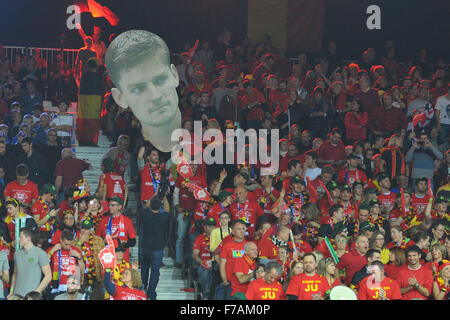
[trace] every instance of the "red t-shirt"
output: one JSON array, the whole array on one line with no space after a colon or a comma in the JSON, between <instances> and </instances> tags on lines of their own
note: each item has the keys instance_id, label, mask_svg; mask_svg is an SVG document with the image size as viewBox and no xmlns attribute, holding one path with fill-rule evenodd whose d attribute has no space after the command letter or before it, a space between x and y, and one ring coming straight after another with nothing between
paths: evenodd
<instances>
[{"instance_id":1,"label":"red t-shirt","mask_svg":"<svg viewBox=\"0 0 450 320\"><path fill-rule=\"evenodd\" d=\"M400 270L399 277L399 283L401 288L405 288L410 286L408 279L415 277L420 285L426 288L430 294L432 293L433 275L432 270L421 265L417 270L410 270L409 266L405 266ZM421 294L418 290L414 288L409 292L404 294L402 299L405 300L420 299L425 300L428 298Z\"/></svg>"},{"instance_id":2,"label":"red t-shirt","mask_svg":"<svg viewBox=\"0 0 450 320\"><path fill-rule=\"evenodd\" d=\"M39 193L37 185L28 179L25 185L20 184L15 180L6 185L4 192L5 199L7 197L15 199L23 204L31 204L33 199L37 199L39 197Z\"/></svg>"},{"instance_id":3,"label":"red t-shirt","mask_svg":"<svg viewBox=\"0 0 450 320\"><path fill-rule=\"evenodd\" d=\"M116 285L115 287L116 289L114 296L113 294L114 300L147 300L147 296L146 295L142 290L130 288L128 287Z\"/></svg>"},{"instance_id":4,"label":"red t-shirt","mask_svg":"<svg viewBox=\"0 0 450 320\"><path fill-rule=\"evenodd\" d=\"M202 261L202 266L205 268L209 269L212 267L207 265L207 261L211 261L211 253L209 249L209 237L204 234L200 234L196 239L193 245L193 250L199 250L199 256Z\"/></svg>"},{"instance_id":5,"label":"red t-shirt","mask_svg":"<svg viewBox=\"0 0 450 320\"><path fill-rule=\"evenodd\" d=\"M233 276L233 263L238 259L240 259L245 255L244 246L247 242L246 240L239 242L234 241L230 236L225 238L222 242L223 246L221 247L220 254L220 259L226 259L227 263L226 264L226 276L228 281L230 282ZM228 238L228 241L224 240Z\"/></svg>"},{"instance_id":6,"label":"red t-shirt","mask_svg":"<svg viewBox=\"0 0 450 320\"><path fill-rule=\"evenodd\" d=\"M116 197L116 196L120 198L124 201L125 194L124 193L125 180L124 179L121 175L114 173L108 172L108 173L101 174L103 175L99 178L100 181L103 177L103 181L106 187L106 199L108 199Z\"/></svg>"},{"instance_id":7,"label":"red t-shirt","mask_svg":"<svg viewBox=\"0 0 450 320\"><path fill-rule=\"evenodd\" d=\"M345 147L342 141L336 146L333 146L329 140L321 144L321 145L318 150L318 158L324 160L342 160L346 159ZM333 165L333 167L338 173L342 166L337 166Z\"/></svg>"},{"instance_id":8,"label":"red t-shirt","mask_svg":"<svg viewBox=\"0 0 450 320\"><path fill-rule=\"evenodd\" d=\"M277 259L278 253L278 247L274 244L272 240L271 233L266 232L263 236L259 241L258 244L259 254L259 258L273 259Z\"/></svg>"},{"instance_id":9,"label":"red t-shirt","mask_svg":"<svg viewBox=\"0 0 450 320\"><path fill-rule=\"evenodd\" d=\"M293 277L290 281L288 287L286 291L286 295L294 295L298 297L298 300L312 300L312 294L319 294L323 297L326 291L330 289L330 287L326 278L316 273L314 276L308 276L303 273Z\"/></svg>"},{"instance_id":10,"label":"red t-shirt","mask_svg":"<svg viewBox=\"0 0 450 320\"><path fill-rule=\"evenodd\" d=\"M31 212L34 218L35 215L39 216L39 220L41 220L47 215L50 210L49 208L45 208L44 206L39 199L32 205ZM54 226L56 222L54 218L50 218L46 223L39 228L39 230L44 231L51 231L52 226Z\"/></svg>"},{"instance_id":11,"label":"red t-shirt","mask_svg":"<svg viewBox=\"0 0 450 320\"><path fill-rule=\"evenodd\" d=\"M377 196L377 198L380 203L380 207L384 207L395 206L397 196L396 195L394 192L389 191L387 194L381 193Z\"/></svg>"},{"instance_id":12,"label":"red t-shirt","mask_svg":"<svg viewBox=\"0 0 450 320\"><path fill-rule=\"evenodd\" d=\"M54 176L62 176L62 183L61 187L63 191L67 187L76 185L79 180L83 179L82 172L89 169L89 163L83 160L68 157L57 162L54 174Z\"/></svg>"},{"instance_id":13,"label":"red t-shirt","mask_svg":"<svg viewBox=\"0 0 450 320\"><path fill-rule=\"evenodd\" d=\"M304 253L310 253L312 252L312 248L310 244L306 241L302 240L299 241L301 242L295 244L296 249L299 254ZM292 241L289 241L289 247L290 247L292 251L290 255L291 259L293 256L293 249Z\"/></svg>"},{"instance_id":14,"label":"red t-shirt","mask_svg":"<svg viewBox=\"0 0 450 320\"><path fill-rule=\"evenodd\" d=\"M255 190L254 189L253 193L256 199L256 203L259 204L264 204L263 211L267 214L271 214L271 211L275 201L273 201L268 193L267 193L265 188L259 188ZM272 187L271 192L276 199L278 199L280 195L279 191Z\"/></svg>"},{"instance_id":15,"label":"red t-shirt","mask_svg":"<svg viewBox=\"0 0 450 320\"><path fill-rule=\"evenodd\" d=\"M220 213L224 211L228 211L229 207L225 207L221 202L219 202L215 204L208 210L207 216L210 217L214 218L216 220L216 224L218 225L220 224L219 217Z\"/></svg>"},{"instance_id":16,"label":"red t-shirt","mask_svg":"<svg viewBox=\"0 0 450 320\"><path fill-rule=\"evenodd\" d=\"M247 93L240 98L241 107L244 109L248 107L249 104L257 101L260 103L264 103L266 100L263 94L256 89L254 87L251 95L247 94ZM264 111L261 107L257 106L255 106L248 112L247 116L247 120L254 121L261 121L264 117Z\"/></svg>"},{"instance_id":17,"label":"red t-shirt","mask_svg":"<svg viewBox=\"0 0 450 320\"><path fill-rule=\"evenodd\" d=\"M174 186L180 189L179 197L180 205L184 210L190 211L194 211L197 200L194 197L192 192L190 188L184 186L184 183L187 182L181 175L178 175L177 179ZM202 188L207 188L206 178L203 176L197 174L196 176L190 177L188 182Z\"/></svg>"},{"instance_id":18,"label":"red t-shirt","mask_svg":"<svg viewBox=\"0 0 450 320\"><path fill-rule=\"evenodd\" d=\"M270 284L266 282L263 278L259 278L249 283L246 293L247 300L284 300L286 299L283 288L279 281L275 281Z\"/></svg>"},{"instance_id":19,"label":"red t-shirt","mask_svg":"<svg viewBox=\"0 0 450 320\"><path fill-rule=\"evenodd\" d=\"M400 291L400 286L396 280L386 277L377 285L371 285L370 279L366 278L359 282L359 288L357 296L357 300L378 300L379 296L379 292L381 288L385 291L385 296L390 300L399 300L403 298Z\"/></svg>"},{"instance_id":20,"label":"red t-shirt","mask_svg":"<svg viewBox=\"0 0 450 320\"><path fill-rule=\"evenodd\" d=\"M400 271L403 266L398 266L394 264L390 263L389 263L384 266L386 275L390 278L395 280L398 281L399 281L400 277Z\"/></svg>"},{"instance_id":21,"label":"red t-shirt","mask_svg":"<svg viewBox=\"0 0 450 320\"><path fill-rule=\"evenodd\" d=\"M363 171L359 169L353 170L344 169L339 172L337 180L338 183L344 184L344 183L352 187L354 182L358 180L364 182L362 183L366 184L368 180L366 175Z\"/></svg>"},{"instance_id":22,"label":"red t-shirt","mask_svg":"<svg viewBox=\"0 0 450 320\"><path fill-rule=\"evenodd\" d=\"M428 204L430 197L429 193L428 195L427 193L424 197L418 197L415 192L412 196L412 198L411 203L415 210L415 212L417 216L420 221L423 221L425 217L425 210Z\"/></svg>"},{"instance_id":23,"label":"red t-shirt","mask_svg":"<svg viewBox=\"0 0 450 320\"><path fill-rule=\"evenodd\" d=\"M155 181L159 181L161 178L161 170L167 169L165 163L158 166L152 166L152 170L150 171L150 165L151 164L147 163L144 168L144 169L140 171L141 179L141 196L140 200L143 201L148 200L152 198L154 194L153 180L150 172L153 173ZM169 177L170 186L174 184L174 181L171 173L170 172Z\"/></svg>"},{"instance_id":24,"label":"red t-shirt","mask_svg":"<svg viewBox=\"0 0 450 320\"><path fill-rule=\"evenodd\" d=\"M97 230L96 235L106 239L106 235L109 234L112 239L118 238L122 243L126 242L130 239L136 239L136 233L131 219L123 214L119 214L121 215L115 217L107 216L103 217ZM124 254L124 258L127 262L129 259L129 249L128 247Z\"/></svg>"},{"instance_id":25,"label":"red t-shirt","mask_svg":"<svg viewBox=\"0 0 450 320\"><path fill-rule=\"evenodd\" d=\"M367 259L364 255L360 255L356 250L352 250L349 252L344 254L341 258L336 267L339 269L347 268L346 269L345 285L349 286L353 277L355 273L363 268L367 263Z\"/></svg>"},{"instance_id":26,"label":"red t-shirt","mask_svg":"<svg viewBox=\"0 0 450 320\"><path fill-rule=\"evenodd\" d=\"M238 292L240 292L245 293L249 284L248 282L243 284L240 283L235 274L239 272L244 274L245 275L251 274L256 268L256 261L252 261L250 258L245 255L244 257L240 259L236 259L233 263L233 274L230 280L231 281L232 295L233 295Z\"/></svg>"},{"instance_id":27,"label":"red t-shirt","mask_svg":"<svg viewBox=\"0 0 450 320\"><path fill-rule=\"evenodd\" d=\"M232 215L233 219L244 219L247 223L251 223L247 230L246 235L251 240L255 231L256 225L258 218L265 214L263 210L256 202L246 200L245 204L241 204L236 202L231 205L229 211Z\"/></svg>"}]
</instances>

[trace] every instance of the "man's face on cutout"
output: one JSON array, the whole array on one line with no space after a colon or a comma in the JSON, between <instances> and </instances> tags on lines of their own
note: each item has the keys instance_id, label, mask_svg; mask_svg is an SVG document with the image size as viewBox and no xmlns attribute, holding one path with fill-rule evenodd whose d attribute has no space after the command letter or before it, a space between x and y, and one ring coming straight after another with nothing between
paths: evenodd
<instances>
[{"instance_id":1,"label":"man's face on cutout","mask_svg":"<svg viewBox=\"0 0 450 320\"><path fill-rule=\"evenodd\" d=\"M116 101L121 107L125 108L130 107L134 114L141 122L144 126L161 127L166 126L176 118L176 114L180 112L178 106L178 97L176 89L179 82L179 78L176 68L172 65L168 66L164 61L161 50L153 57L149 58L141 64L129 70L125 70L121 72L118 88L113 88L113 94Z\"/></svg>"}]
</instances>

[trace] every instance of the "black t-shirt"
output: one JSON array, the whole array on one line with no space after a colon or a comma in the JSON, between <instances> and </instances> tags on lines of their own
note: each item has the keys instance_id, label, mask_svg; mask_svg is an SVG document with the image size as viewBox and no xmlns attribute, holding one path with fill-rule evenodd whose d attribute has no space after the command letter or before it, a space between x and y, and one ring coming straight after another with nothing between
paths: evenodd
<instances>
[{"instance_id":1,"label":"black t-shirt","mask_svg":"<svg viewBox=\"0 0 450 320\"><path fill-rule=\"evenodd\" d=\"M167 231L169 214L165 212L162 206L157 214L153 212L149 209L144 209L142 212L142 238L142 247L144 252L155 251L164 249Z\"/></svg>"}]
</instances>

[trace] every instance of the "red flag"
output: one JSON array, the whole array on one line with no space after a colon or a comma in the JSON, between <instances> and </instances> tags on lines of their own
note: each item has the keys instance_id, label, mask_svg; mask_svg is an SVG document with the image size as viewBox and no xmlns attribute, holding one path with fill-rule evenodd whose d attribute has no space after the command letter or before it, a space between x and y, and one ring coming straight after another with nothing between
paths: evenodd
<instances>
[{"instance_id":1,"label":"red flag","mask_svg":"<svg viewBox=\"0 0 450 320\"><path fill-rule=\"evenodd\" d=\"M177 172L186 179L187 179L193 176L193 174L192 170L190 166L183 157L180 157L181 159L180 163L177 166Z\"/></svg>"},{"instance_id":2,"label":"red flag","mask_svg":"<svg viewBox=\"0 0 450 320\"><path fill-rule=\"evenodd\" d=\"M433 193L431 185L431 179L428 179L428 190L429 196L432 198L433 197Z\"/></svg>"},{"instance_id":3,"label":"red flag","mask_svg":"<svg viewBox=\"0 0 450 320\"><path fill-rule=\"evenodd\" d=\"M284 178L283 183L283 189L287 192L289 188L289 180L286 178Z\"/></svg>"},{"instance_id":4,"label":"red flag","mask_svg":"<svg viewBox=\"0 0 450 320\"><path fill-rule=\"evenodd\" d=\"M191 183L186 183L185 186L191 189L195 198L196 199L200 201L208 201L210 197L210 195L208 191L198 186Z\"/></svg>"},{"instance_id":5,"label":"red flag","mask_svg":"<svg viewBox=\"0 0 450 320\"><path fill-rule=\"evenodd\" d=\"M401 188L401 203L403 210L403 214L405 214L406 213L405 202L404 192L404 188Z\"/></svg>"},{"instance_id":6,"label":"red flag","mask_svg":"<svg viewBox=\"0 0 450 320\"><path fill-rule=\"evenodd\" d=\"M86 12L90 12L93 17L96 18L103 17L113 26L117 26L120 20L119 19L108 7L104 6L103 6L94 0L74 0L74 4L78 6L80 9L81 13Z\"/></svg>"},{"instance_id":7,"label":"red flag","mask_svg":"<svg viewBox=\"0 0 450 320\"><path fill-rule=\"evenodd\" d=\"M333 204L333 202L330 194L328 189L326 187L320 180L319 178L318 181L325 191L326 192L328 201L331 207Z\"/></svg>"},{"instance_id":8,"label":"red flag","mask_svg":"<svg viewBox=\"0 0 450 320\"><path fill-rule=\"evenodd\" d=\"M310 198L310 202L315 203L317 202L318 198L318 193L317 191L312 185L309 177L306 177L307 183L307 190L309 194Z\"/></svg>"}]
</instances>

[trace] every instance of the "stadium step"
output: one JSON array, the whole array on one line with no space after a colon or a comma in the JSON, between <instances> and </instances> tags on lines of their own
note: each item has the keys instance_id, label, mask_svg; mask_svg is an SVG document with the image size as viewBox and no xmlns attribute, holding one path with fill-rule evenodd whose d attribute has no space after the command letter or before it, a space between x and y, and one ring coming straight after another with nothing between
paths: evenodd
<instances>
[{"instance_id":1,"label":"stadium step","mask_svg":"<svg viewBox=\"0 0 450 320\"><path fill-rule=\"evenodd\" d=\"M160 269L160 277L156 292L158 300L194 300L194 293L190 292L182 291L182 289L187 287L187 281L182 278L181 270L173 267L173 260L168 255L168 251L166 247L163 263L166 267ZM92 169L83 172L83 176L89 184L91 190L91 194L97 190L99 178L102 173L100 163L102 156L110 149L111 142L107 137L100 132L98 142L98 147L78 146L76 143L75 150L75 154L78 159L82 159L88 162L92 165ZM130 190L128 203L125 214L132 219L136 230L136 218L138 206L138 195L135 186L131 183L128 171L125 175L125 180ZM130 249L130 257L131 261L138 261L138 247L137 245ZM137 236L137 243L139 243L139 236Z\"/></svg>"}]
</instances>

